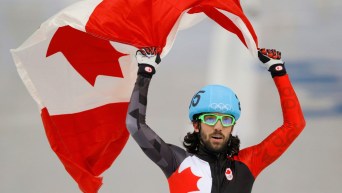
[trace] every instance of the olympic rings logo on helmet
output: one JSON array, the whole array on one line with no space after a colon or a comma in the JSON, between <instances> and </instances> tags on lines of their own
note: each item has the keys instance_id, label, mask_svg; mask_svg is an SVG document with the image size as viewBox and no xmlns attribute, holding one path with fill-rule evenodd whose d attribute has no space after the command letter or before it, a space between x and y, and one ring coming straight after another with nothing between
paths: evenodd
<instances>
[{"instance_id":1,"label":"olympic rings logo on helmet","mask_svg":"<svg viewBox=\"0 0 342 193\"><path fill-rule=\"evenodd\" d=\"M233 110L230 104L218 103L212 103L208 106L215 111L220 112L225 112Z\"/></svg>"}]
</instances>

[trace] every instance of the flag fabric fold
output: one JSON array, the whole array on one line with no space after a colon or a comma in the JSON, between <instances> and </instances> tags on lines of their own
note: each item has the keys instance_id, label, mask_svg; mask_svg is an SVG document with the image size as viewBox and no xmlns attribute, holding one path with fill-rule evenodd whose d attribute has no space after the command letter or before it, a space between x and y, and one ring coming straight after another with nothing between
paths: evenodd
<instances>
[{"instance_id":1,"label":"flag fabric fold","mask_svg":"<svg viewBox=\"0 0 342 193\"><path fill-rule=\"evenodd\" d=\"M47 137L52 148L68 172L78 184L81 190L86 193L97 193L102 183L101 174L111 166L124 147L129 136L125 124L125 120L129 99L136 78L137 66L134 58L136 50L143 47L158 47L162 52L162 58L169 52L179 30L188 28L197 23L207 16L227 30L235 34L255 57L257 53L257 37L252 26L245 15L238 0L191 0L185 1L161 0L89 0L78 2L64 9L43 23L37 31L17 49L11 50L13 58L20 76L34 100L37 102Z\"/></svg>"}]
</instances>

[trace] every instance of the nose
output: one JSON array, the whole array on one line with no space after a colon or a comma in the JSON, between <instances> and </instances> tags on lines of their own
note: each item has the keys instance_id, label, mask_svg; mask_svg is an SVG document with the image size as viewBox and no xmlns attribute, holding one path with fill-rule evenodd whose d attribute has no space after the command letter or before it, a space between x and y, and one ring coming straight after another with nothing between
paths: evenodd
<instances>
[{"instance_id":1,"label":"nose","mask_svg":"<svg viewBox=\"0 0 342 193\"><path fill-rule=\"evenodd\" d=\"M217 130L222 130L223 126L221 122L221 120L218 120L214 126L214 129Z\"/></svg>"}]
</instances>

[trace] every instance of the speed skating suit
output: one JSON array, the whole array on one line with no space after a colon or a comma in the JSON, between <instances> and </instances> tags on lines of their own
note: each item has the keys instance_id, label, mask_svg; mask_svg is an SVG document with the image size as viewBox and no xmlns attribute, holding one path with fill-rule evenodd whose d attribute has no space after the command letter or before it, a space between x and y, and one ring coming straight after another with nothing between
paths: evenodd
<instances>
[{"instance_id":1,"label":"speed skating suit","mask_svg":"<svg viewBox=\"0 0 342 193\"><path fill-rule=\"evenodd\" d=\"M131 135L148 157L161 168L168 180L170 193L185 193L189 192L212 193L250 193L254 182L260 172L282 155L304 128L305 122L301 108L294 90L287 74L280 76L276 76L273 78L279 94L283 116L283 124L259 144L240 150L238 155L232 157L222 154L209 152L204 148L200 148L197 154L192 154L177 146L166 143L145 123L148 90L151 78L140 75L138 75L131 98L126 121L127 127Z\"/></svg>"}]
</instances>

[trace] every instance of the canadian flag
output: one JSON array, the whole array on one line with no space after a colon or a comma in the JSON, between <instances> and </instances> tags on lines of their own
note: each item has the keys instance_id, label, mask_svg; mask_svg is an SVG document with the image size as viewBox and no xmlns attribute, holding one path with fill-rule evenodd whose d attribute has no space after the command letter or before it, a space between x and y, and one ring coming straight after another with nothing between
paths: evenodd
<instances>
[{"instance_id":1,"label":"canadian flag","mask_svg":"<svg viewBox=\"0 0 342 193\"><path fill-rule=\"evenodd\" d=\"M144 47L159 47L162 51L162 57L166 55L171 48L177 32L197 23L207 16L229 31L235 34L254 56L257 56L257 38L251 25L243 12L238 0L189 0L185 1L169 0L89 0L78 2L66 8L43 23L35 33L18 48L11 51L19 74L31 95L37 103L48 139L51 147L63 164L68 172L78 184L81 190L86 193L97 193L102 183L101 174L109 168L124 147L129 136L125 124L125 119L130 96L136 79L137 65L134 57L137 49Z\"/></svg>"}]
</instances>

